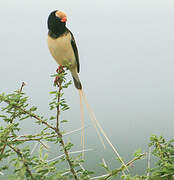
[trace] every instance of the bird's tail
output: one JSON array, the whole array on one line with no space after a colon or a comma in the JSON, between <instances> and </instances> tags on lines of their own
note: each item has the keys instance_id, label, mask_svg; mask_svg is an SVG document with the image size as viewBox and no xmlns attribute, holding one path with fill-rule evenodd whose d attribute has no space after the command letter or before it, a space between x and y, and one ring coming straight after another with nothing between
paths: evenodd
<instances>
[{"instance_id":1,"label":"bird's tail","mask_svg":"<svg viewBox=\"0 0 174 180\"><path fill-rule=\"evenodd\" d=\"M76 77L72 76L73 78L74 84L77 89L81 90L82 88L81 82L80 82L79 78L74 78Z\"/></svg>"},{"instance_id":2,"label":"bird's tail","mask_svg":"<svg viewBox=\"0 0 174 180\"><path fill-rule=\"evenodd\" d=\"M97 120L95 115L92 109L88 103L87 99L83 91L84 90L79 89L80 101L80 106L82 107L83 105L82 101L84 101L84 102L86 105L90 118L95 128L100 140L104 147L105 149L105 145L103 139L101 135L103 135L106 140L116 154L118 158L121 162L124 167L128 170L126 165L120 156L117 150L113 145L103 129L98 120ZM82 128L82 133L81 140L83 147L83 151L84 149L84 114L83 107L82 109L81 107L81 112ZM83 155L84 157L84 154Z\"/></svg>"},{"instance_id":3,"label":"bird's tail","mask_svg":"<svg viewBox=\"0 0 174 180\"><path fill-rule=\"evenodd\" d=\"M82 88L82 87L78 74L76 69L74 67L73 69L72 67L71 72L73 79L75 87L79 90L83 89Z\"/></svg>"}]
</instances>

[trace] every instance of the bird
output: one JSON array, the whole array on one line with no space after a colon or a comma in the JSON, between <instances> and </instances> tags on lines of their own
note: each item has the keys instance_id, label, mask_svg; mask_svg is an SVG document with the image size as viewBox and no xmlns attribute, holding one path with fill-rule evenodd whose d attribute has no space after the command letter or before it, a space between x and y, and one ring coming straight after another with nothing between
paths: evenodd
<instances>
[{"instance_id":1,"label":"bird","mask_svg":"<svg viewBox=\"0 0 174 180\"><path fill-rule=\"evenodd\" d=\"M47 22L48 30L48 47L52 56L59 65L68 66L66 65L70 64L69 68L70 72L71 72L75 87L79 90L80 101L81 117L81 127L82 131L81 138L81 144L83 144L83 150L84 148L84 115L82 100L83 93L82 89L82 85L79 78L78 74L80 71L79 55L76 43L73 34L66 26L67 19L67 15L62 11L58 10L54 10L49 14Z\"/></svg>"},{"instance_id":2,"label":"bird","mask_svg":"<svg viewBox=\"0 0 174 180\"><path fill-rule=\"evenodd\" d=\"M77 46L75 40L75 39L72 33L66 26L67 16L64 12L58 10L54 10L56 11L51 12L48 18L47 25L48 23L48 47L50 51L51 54L56 61L59 65L65 65L70 64L70 65L69 69L72 75L75 87L80 90L82 89L82 85L79 78L78 73L80 72L80 68L79 57Z\"/></svg>"},{"instance_id":3,"label":"bird","mask_svg":"<svg viewBox=\"0 0 174 180\"><path fill-rule=\"evenodd\" d=\"M105 148L105 145L101 135L102 134L105 138L108 143L114 151L118 157L125 167L127 166L125 164L119 155L115 147L114 147L101 126L88 102L86 97L82 89L82 85L79 78L78 74L80 71L79 55L75 39L72 33L66 26L67 19L67 15L63 12L59 10L54 10L49 14L47 22L48 28L48 47L52 56L59 65L65 65L70 64L70 65L69 69L72 75L75 87L79 90L80 101L81 115L81 121L82 125L81 130L82 128L81 142L83 146L83 151L84 149L84 113L82 100L85 103L91 120L102 143Z\"/></svg>"}]
</instances>

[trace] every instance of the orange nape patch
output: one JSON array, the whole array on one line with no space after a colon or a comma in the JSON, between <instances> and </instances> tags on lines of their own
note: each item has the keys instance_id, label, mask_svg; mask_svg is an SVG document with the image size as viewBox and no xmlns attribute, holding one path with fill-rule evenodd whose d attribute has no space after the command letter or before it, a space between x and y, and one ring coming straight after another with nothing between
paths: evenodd
<instances>
[{"instance_id":1,"label":"orange nape patch","mask_svg":"<svg viewBox=\"0 0 174 180\"><path fill-rule=\"evenodd\" d=\"M66 14L64 12L60 11L56 11L55 15L57 15L55 16L61 19L66 18L67 18Z\"/></svg>"}]
</instances>

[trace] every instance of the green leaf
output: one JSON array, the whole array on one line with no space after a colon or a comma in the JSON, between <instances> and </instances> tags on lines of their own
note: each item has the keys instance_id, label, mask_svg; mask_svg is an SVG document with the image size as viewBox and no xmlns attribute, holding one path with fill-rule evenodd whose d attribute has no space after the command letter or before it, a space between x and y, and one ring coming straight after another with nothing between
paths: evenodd
<instances>
[{"instance_id":1,"label":"green leaf","mask_svg":"<svg viewBox=\"0 0 174 180\"><path fill-rule=\"evenodd\" d=\"M68 120L61 120L60 123L64 123L68 122Z\"/></svg>"},{"instance_id":2,"label":"green leaf","mask_svg":"<svg viewBox=\"0 0 174 180\"><path fill-rule=\"evenodd\" d=\"M51 91L50 94L56 94L58 92L56 91Z\"/></svg>"},{"instance_id":3,"label":"green leaf","mask_svg":"<svg viewBox=\"0 0 174 180\"><path fill-rule=\"evenodd\" d=\"M54 116L52 116L48 119L53 120L57 118Z\"/></svg>"},{"instance_id":4,"label":"green leaf","mask_svg":"<svg viewBox=\"0 0 174 180\"><path fill-rule=\"evenodd\" d=\"M136 150L134 154L134 157L137 157L141 155L142 153L142 152L141 148L140 148Z\"/></svg>"}]
</instances>

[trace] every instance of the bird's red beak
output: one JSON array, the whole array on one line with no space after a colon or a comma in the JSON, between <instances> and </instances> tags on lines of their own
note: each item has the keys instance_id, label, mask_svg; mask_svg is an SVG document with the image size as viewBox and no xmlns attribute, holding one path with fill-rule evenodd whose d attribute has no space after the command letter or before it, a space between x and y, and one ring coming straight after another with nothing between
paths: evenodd
<instances>
[{"instance_id":1,"label":"bird's red beak","mask_svg":"<svg viewBox=\"0 0 174 180\"><path fill-rule=\"evenodd\" d=\"M61 22L66 22L67 21L67 17L65 15L61 20Z\"/></svg>"}]
</instances>

